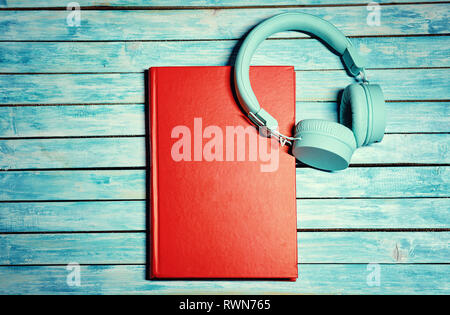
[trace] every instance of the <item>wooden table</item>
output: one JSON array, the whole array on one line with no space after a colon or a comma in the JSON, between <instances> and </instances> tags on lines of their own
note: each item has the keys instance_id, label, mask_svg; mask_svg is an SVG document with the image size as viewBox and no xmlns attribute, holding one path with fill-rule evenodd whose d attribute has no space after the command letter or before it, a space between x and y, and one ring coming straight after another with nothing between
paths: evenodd
<instances>
[{"instance_id":1,"label":"wooden table","mask_svg":"<svg viewBox=\"0 0 450 315\"><path fill-rule=\"evenodd\" d=\"M98 294L121 293L404 293L450 293L450 236L449 177L450 39L449 4L431 0L426 3L410 0L371 7L359 0L261 0L257 1L229 0L220 1L194 0L113 0L109 1L79 0L81 11L80 26L66 9L67 1L0 0L0 293L79 293ZM307 12L327 19L342 30L368 59L368 75L371 81L382 85L387 101L387 133L382 143L357 150L349 169L336 173L327 173L304 167L297 168L299 279L295 282L265 281L145 281L146 244L145 137L144 70L152 66L175 65L230 65L234 60L236 43L252 26L264 19L280 12ZM353 81L342 71L340 60L317 41L294 32L281 33L263 43L252 61L261 65L295 65L297 79L297 120L312 117L336 120L336 99L338 91ZM68 263L80 264L80 286L66 280L74 270ZM380 8L380 26L372 17Z\"/></svg>"}]
</instances>

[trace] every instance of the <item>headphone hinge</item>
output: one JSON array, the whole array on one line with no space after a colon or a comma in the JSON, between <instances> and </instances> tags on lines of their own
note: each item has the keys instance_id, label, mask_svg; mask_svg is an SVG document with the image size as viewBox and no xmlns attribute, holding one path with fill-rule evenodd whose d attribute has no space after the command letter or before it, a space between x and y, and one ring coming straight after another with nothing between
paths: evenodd
<instances>
[{"instance_id":1,"label":"headphone hinge","mask_svg":"<svg viewBox=\"0 0 450 315\"><path fill-rule=\"evenodd\" d=\"M278 123L275 118L274 118L262 108L260 108L260 109L257 113L249 112L248 115L249 118L253 123L259 127L260 134L266 137L270 137L271 133L272 130L276 130L278 127Z\"/></svg>"},{"instance_id":2,"label":"headphone hinge","mask_svg":"<svg viewBox=\"0 0 450 315\"><path fill-rule=\"evenodd\" d=\"M356 49L352 46L348 46L344 52L342 56L342 59L345 66L350 73L351 75L355 77L359 75L363 70L365 66L365 60L357 53Z\"/></svg>"}]
</instances>

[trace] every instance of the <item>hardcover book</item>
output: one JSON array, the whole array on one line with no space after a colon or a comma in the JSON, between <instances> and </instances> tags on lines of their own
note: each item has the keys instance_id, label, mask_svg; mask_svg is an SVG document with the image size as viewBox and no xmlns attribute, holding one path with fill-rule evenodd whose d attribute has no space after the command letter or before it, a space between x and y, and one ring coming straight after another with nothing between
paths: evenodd
<instances>
[{"instance_id":1,"label":"hardcover book","mask_svg":"<svg viewBox=\"0 0 450 315\"><path fill-rule=\"evenodd\" d=\"M284 279L295 280L297 276L296 185L295 159L288 151L273 139L262 137L257 130L248 120L235 98L231 67L150 67L149 87L150 91L150 157L151 161L150 190L150 228L151 232L150 261L150 274L152 278L199 279ZM260 104L278 120L280 133L290 134L294 126L295 100L295 75L293 67L283 66L255 66L250 69L251 83Z\"/></svg>"}]
</instances>

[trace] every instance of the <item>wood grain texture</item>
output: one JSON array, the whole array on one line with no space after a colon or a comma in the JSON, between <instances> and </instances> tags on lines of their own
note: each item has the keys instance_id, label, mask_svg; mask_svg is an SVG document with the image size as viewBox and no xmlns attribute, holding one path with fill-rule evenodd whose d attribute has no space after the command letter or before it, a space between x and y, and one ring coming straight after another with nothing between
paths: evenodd
<instances>
[{"instance_id":1,"label":"wood grain texture","mask_svg":"<svg viewBox=\"0 0 450 315\"><path fill-rule=\"evenodd\" d=\"M68 40L73 41L88 40L169 40L206 39L237 39L242 37L249 29L263 20L276 14L286 12L303 12L319 16L329 21L339 28L346 35L377 35L444 34L449 33L448 14L448 3L440 4L404 5L394 5L384 6L382 10L382 21L380 27L368 26L366 6L336 7L241 9L216 9L190 10L96 11L83 11L80 27L71 27L66 23L67 11L0 11L0 29L4 30L0 35L0 40L32 40L49 41ZM292 33L286 36L300 36Z\"/></svg>"},{"instance_id":2,"label":"wood grain texture","mask_svg":"<svg viewBox=\"0 0 450 315\"><path fill-rule=\"evenodd\" d=\"M308 168L297 169L297 198L345 197L380 197L384 198L391 197L447 197L450 190L450 186L449 175L450 171L449 167L375 167L373 168L350 168L345 172L327 173Z\"/></svg>"},{"instance_id":3,"label":"wood grain texture","mask_svg":"<svg viewBox=\"0 0 450 315\"><path fill-rule=\"evenodd\" d=\"M108 167L144 167L146 163L145 138L141 137L137 138L132 137L130 138L93 138L71 139L60 139L0 140L0 161L0 169L6 169L55 168L85 168Z\"/></svg>"},{"instance_id":4,"label":"wood grain texture","mask_svg":"<svg viewBox=\"0 0 450 315\"><path fill-rule=\"evenodd\" d=\"M37 75L14 75L0 76L0 103L4 104L8 104L44 103L48 104L67 103L115 103L119 102L132 103L144 103L145 96L144 77L144 73L140 74L103 74L97 75L93 74Z\"/></svg>"},{"instance_id":5,"label":"wood grain texture","mask_svg":"<svg viewBox=\"0 0 450 315\"><path fill-rule=\"evenodd\" d=\"M298 250L300 263L415 263L444 263L448 262L450 238L450 232L321 232L317 233L311 232L302 232L298 234Z\"/></svg>"},{"instance_id":6,"label":"wood grain texture","mask_svg":"<svg viewBox=\"0 0 450 315\"><path fill-rule=\"evenodd\" d=\"M449 112L449 3L430 3L389 4L381 6L381 26L367 26L367 5L357 0L311 0L303 3L291 0L261 0L250 3L239 0L149 0L77 1L83 6L102 6L82 11L81 27L68 27L66 2L51 0L41 3L29 0L0 1L0 8L56 7L60 10L0 11L0 124L0 169L9 169L0 173L0 265L17 264L22 266L0 266L0 293L72 293L76 294L153 293L400 293L448 294L450 227L448 147L450 119ZM372 82L381 84L387 99L388 133L382 143L358 150L353 159L358 166L339 173L327 173L307 168L297 168L298 225L299 231L299 279L295 282L257 281L145 281L146 241L145 139L144 70L151 66L176 65L233 65L237 41L257 22L280 12L308 12L329 20L350 36L362 55L368 59L368 73ZM341 62L318 42L299 33L277 33L276 38L262 43L252 63L262 65L294 65L297 72L297 119L316 118L336 120L338 91L351 81L342 70ZM71 261L98 265L82 266L82 287L67 287L65 265ZM379 287L370 287L367 282L369 262L380 263L381 282ZM336 231L332 229L368 229L364 231ZM28 168L46 169L39 171L13 171ZM59 266L33 266L29 264L63 264ZM76 170L72 168L95 168L91 170ZM109 170L104 168L141 168ZM424 166L405 167L409 163ZM400 233L389 229L406 229ZM426 229L448 229L441 232ZM37 139L6 139L28 137Z\"/></svg>"},{"instance_id":7,"label":"wood grain texture","mask_svg":"<svg viewBox=\"0 0 450 315\"><path fill-rule=\"evenodd\" d=\"M144 103L145 99L144 73L123 73L121 74L49 74L21 75L0 75L0 104L65 104ZM394 70L370 70L366 72L373 83L380 84L383 88L383 92L387 100L450 100L450 82L441 78L448 76L449 69L396 69ZM355 81L346 75L344 71L336 70L332 71L296 71L296 101L335 101L339 93L345 86Z\"/></svg>"},{"instance_id":8,"label":"wood grain texture","mask_svg":"<svg viewBox=\"0 0 450 315\"><path fill-rule=\"evenodd\" d=\"M66 281L68 273L65 266L33 267L0 267L0 294L19 294L116 294L120 293L135 294L235 294L251 292L255 294L288 293L311 294L448 294L450 289L448 282L441 280L447 278L450 271L450 265L380 265L381 278L380 286L368 286L367 279L372 269L366 265L299 265L299 278L296 282L276 281L145 281L145 266L81 266L81 287L69 287Z\"/></svg>"},{"instance_id":9,"label":"wood grain texture","mask_svg":"<svg viewBox=\"0 0 450 315\"><path fill-rule=\"evenodd\" d=\"M145 222L146 216L146 205L145 201L109 201L107 202L68 202L0 203L0 232L33 232L64 231L98 231L145 230L146 226Z\"/></svg>"},{"instance_id":10,"label":"wood grain texture","mask_svg":"<svg viewBox=\"0 0 450 315\"><path fill-rule=\"evenodd\" d=\"M380 265L380 286L369 286L367 280L373 269L365 264L323 264L308 265L303 264L299 266L299 278L296 282L276 281L145 281L145 266L81 266L81 287L68 286L66 280L69 273L65 266L34 266L0 267L0 294L9 294L124 294L241 294L250 292L257 294L283 293L312 294L448 294L450 289L448 282L441 279L447 279L450 272L450 265L414 265L394 264Z\"/></svg>"},{"instance_id":11,"label":"wood grain texture","mask_svg":"<svg viewBox=\"0 0 450 315\"><path fill-rule=\"evenodd\" d=\"M381 197L448 197L450 189L449 176L449 167L430 167L372 167L368 168L358 167L349 168L344 172L331 173L319 171L309 168L297 168L297 198L302 198ZM67 170L63 171L40 171L0 172L0 200L50 200L145 199L145 170Z\"/></svg>"},{"instance_id":12,"label":"wood grain texture","mask_svg":"<svg viewBox=\"0 0 450 315\"><path fill-rule=\"evenodd\" d=\"M300 263L446 263L449 252L450 232L305 232L300 232L298 236L298 258ZM0 245L3 249L0 253L0 265L53 264L67 264L74 261L80 264L146 264L146 233L75 233L73 234L14 234L0 235Z\"/></svg>"},{"instance_id":13,"label":"wood grain texture","mask_svg":"<svg viewBox=\"0 0 450 315\"><path fill-rule=\"evenodd\" d=\"M375 229L431 229L435 228L450 229L450 208L448 199L444 198L436 198L386 199L380 199L302 199L297 201L297 227L303 229Z\"/></svg>"},{"instance_id":14,"label":"wood grain texture","mask_svg":"<svg viewBox=\"0 0 450 315\"><path fill-rule=\"evenodd\" d=\"M449 132L450 128L450 103L446 102L387 102L386 107L387 119L386 132L391 133L407 133L436 132ZM297 102L296 109L296 122L303 119L314 118L324 119L334 121L338 121L338 104L334 102Z\"/></svg>"},{"instance_id":15,"label":"wood grain texture","mask_svg":"<svg viewBox=\"0 0 450 315\"><path fill-rule=\"evenodd\" d=\"M0 200L87 200L110 199L145 199L145 171L141 170L122 170L118 171L50 171L4 172L0 173Z\"/></svg>"},{"instance_id":16,"label":"wood grain texture","mask_svg":"<svg viewBox=\"0 0 450 315\"><path fill-rule=\"evenodd\" d=\"M337 4L336 0L310 0L306 3L293 0L260 0L256 2L251 2L243 0L223 0L219 1L215 0L133 0L112 0L108 1L100 0L79 0L78 2L81 7L99 6L103 8L126 7L130 7L134 8L139 7L190 7L194 8L199 7L218 7L229 6L233 7L246 6L254 7L263 6L308 6ZM50 7L65 7L66 5L62 0L49 0L37 3L32 0L4 0L4 3L0 1L0 7L11 8L33 8L37 7L41 8ZM361 4L361 0L342 0L337 2L342 5L355 4ZM423 2L420 0L395 0L396 3L408 2L406 3ZM378 3L391 3L393 0L379 0ZM438 0L428 0L428 2L438 2Z\"/></svg>"},{"instance_id":17,"label":"wood grain texture","mask_svg":"<svg viewBox=\"0 0 450 315\"><path fill-rule=\"evenodd\" d=\"M42 105L36 106L0 106L0 138L35 137L57 137L104 136L145 135L145 104L128 104L126 105L88 105L46 106ZM450 132L450 103L446 102L391 102L386 104L386 110L388 114L388 123L386 127L386 133L409 133ZM337 121L338 117L338 105L334 102L297 102L296 111L296 121L309 118L316 118Z\"/></svg>"},{"instance_id":18,"label":"wood grain texture","mask_svg":"<svg viewBox=\"0 0 450 315\"><path fill-rule=\"evenodd\" d=\"M444 229L450 229L450 209L447 198L413 198L409 199L301 199L297 201L297 229L431 229L435 228ZM41 232L94 231L141 231L146 230L146 201L95 201L93 202L30 202L12 203L8 202L0 203L0 233L9 232Z\"/></svg>"},{"instance_id":19,"label":"wood grain texture","mask_svg":"<svg viewBox=\"0 0 450 315\"><path fill-rule=\"evenodd\" d=\"M145 144L146 138L142 137L108 138L54 139L0 140L0 170L27 169L71 168L122 167L146 167L146 148ZM361 148L354 153L351 163L360 165L369 164L450 164L449 150L450 142L450 134L395 134L393 135L386 135L381 143Z\"/></svg>"},{"instance_id":20,"label":"wood grain texture","mask_svg":"<svg viewBox=\"0 0 450 315\"><path fill-rule=\"evenodd\" d=\"M44 72L57 73L101 72L141 72L149 67L170 65L189 66L217 66L232 65L237 54L236 45L238 44L236 40L228 41L184 41L168 42L162 41L148 42L10 42L3 44L0 50L0 68L2 73L40 73ZM450 67L450 36L429 37L423 36L412 39L408 37L383 37L353 38L352 42L367 61L367 67L372 68L445 67ZM251 61L256 65L292 65L297 70L330 69L343 69L342 63L339 58L328 50L317 40L305 39L273 40L262 42Z\"/></svg>"},{"instance_id":21,"label":"wood grain texture","mask_svg":"<svg viewBox=\"0 0 450 315\"><path fill-rule=\"evenodd\" d=\"M450 99L450 82L441 78L448 76L450 69L397 69L395 70L371 70L367 71L367 75L371 83L376 83L381 85L386 100L425 100ZM342 71L322 71L318 73L315 71L296 71L296 98L300 101L304 100L309 101L328 101L337 99L339 91L349 84L355 82Z\"/></svg>"},{"instance_id":22,"label":"wood grain texture","mask_svg":"<svg viewBox=\"0 0 450 315\"><path fill-rule=\"evenodd\" d=\"M86 106L82 105L72 106L26 106L0 107L0 137L44 137L67 136L94 136L117 135L145 135L145 109L143 104L129 104L127 105L98 105Z\"/></svg>"}]
</instances>

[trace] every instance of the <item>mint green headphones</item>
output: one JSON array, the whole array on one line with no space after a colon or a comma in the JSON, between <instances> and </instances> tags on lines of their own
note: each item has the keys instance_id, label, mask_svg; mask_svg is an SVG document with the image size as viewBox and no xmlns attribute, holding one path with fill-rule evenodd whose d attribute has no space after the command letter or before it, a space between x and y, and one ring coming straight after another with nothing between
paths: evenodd
<instances>
[{"instance_id":1,"label":"mint green headphones","mask_svg":"<svg viewBox=\"0 0 450 315\"><path fill-rule=\"evenodd\" d=\"M303 13L284 13L265 20L251 31L242 44L236 59L234 70L235 87L240 104L247 113L250 120L256 125L260 127L261 133L267 137L274 136L283 144L287 143L292 145L293 155L300 161L315 168L332 171L345 169L349 164L353 153L357 147L381 141L384 135L385 125L385 115L384 96L379 85L367 83L364 68L364 62L355 49L348 38L329 22L315 16ZM357 82L346 87L343 92L340 106L339 123L317 119L309 119L301 121L296 125L294 137L288 137L278 132L278 122L271 115L261 108L251 86L249 76L250 61L259 44L272 34L291 30L296 30L314 35L325 42L329 46L340 56L347 71Z\"/></svg>"}]
</instances>

